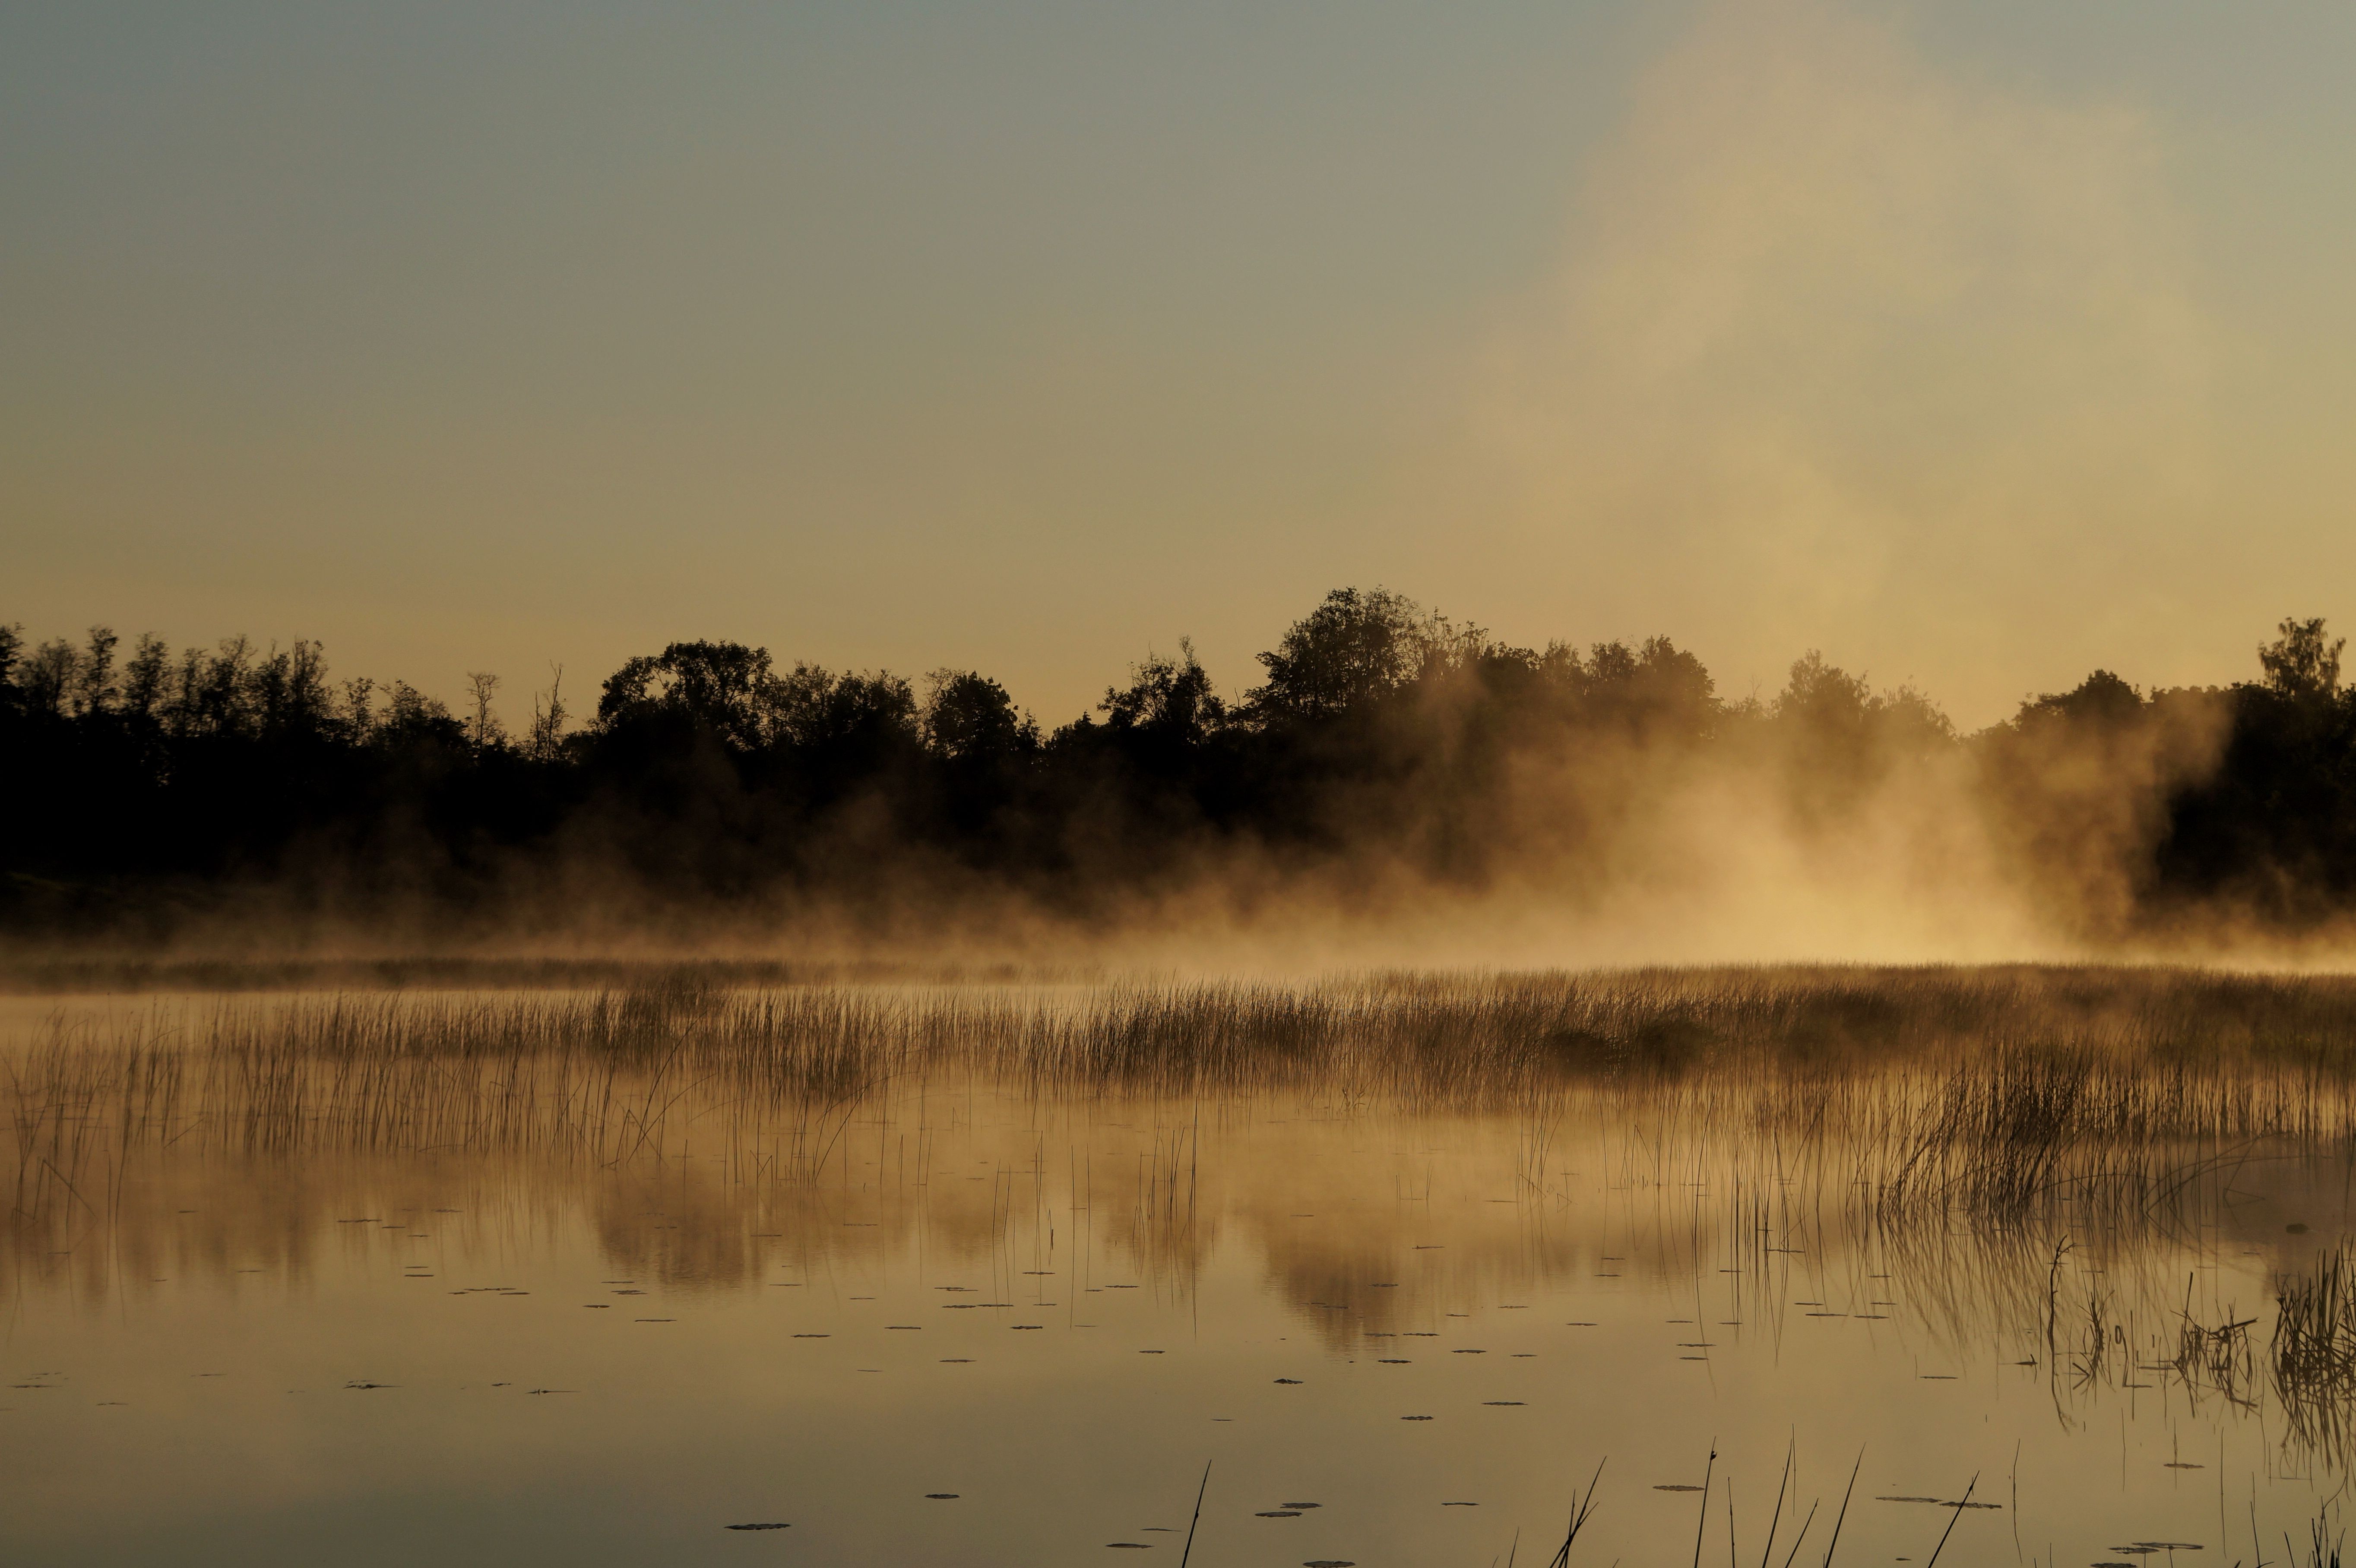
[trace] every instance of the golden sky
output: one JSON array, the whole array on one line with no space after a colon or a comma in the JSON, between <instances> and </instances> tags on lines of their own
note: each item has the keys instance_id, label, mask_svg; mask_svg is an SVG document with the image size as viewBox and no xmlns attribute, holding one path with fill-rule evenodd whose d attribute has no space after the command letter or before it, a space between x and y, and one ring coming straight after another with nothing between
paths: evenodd
<instances>
[{"instance_id":1,"label":"golden sky","mask_svg":"<svg viewBox=\"0 0 2356 1568\"><path fill-rule=\"evenodd\" d=\"M172 639L323 637L335 667L455 693L466 669L504 671L513 709L558 660L578 701L622 658L677 637L732 636L839 667L979 667L1059 723L1142 654L1189 635L1226 686L1327 586L1383 583L1522 642L1667 634L1703 655L1730 695L1772 690L1801 649L1927 690L1969 726L2104 664L2143 684L2237 679L2281 614L2355 615L2356 6L2086 0L1192 4L194 5L80 0L0 10L0 610L40 636L102 622Z\"/></svg>"}]
</instances>

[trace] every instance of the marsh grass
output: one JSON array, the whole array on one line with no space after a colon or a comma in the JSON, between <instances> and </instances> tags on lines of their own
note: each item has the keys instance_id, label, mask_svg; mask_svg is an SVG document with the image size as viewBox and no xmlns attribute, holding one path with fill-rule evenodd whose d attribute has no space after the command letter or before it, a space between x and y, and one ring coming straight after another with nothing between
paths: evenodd
<instances>
[{"instance_id":1,"label":"marsh grass","mask_svg":"<svg viewBox=\"0 0 2356 1568\"><path fill-rule=\"evenodd\" d=\"M1953 1285L1915 1294L1961 1339L1973 1316L2055 1327L2053 1238L2190 1234L2253 1164L2343 1160L2356 1136L2356 984L2141 969L1740 969L1517 975L1376 974L1291 984L1137 979L1110 983L748 984L723 966L641 971L626 987L231 994L59 1008L0 1052L0 1173L13 1173L12 1232L33 1253L106 1221L129 1176L178 1160L466 1157L612 1172L694 1158L699 1175L786 1196L847 1177L850 1132L906 1103L986 1092L1040 1104L1118 1105L1145 1130L1135 1201L1138 1243L1157 1257L1194 1256L1204 1129L1239 1105L1289 1101L1324 1117L1462 1115L1512 1130L1521 1191L1535 1205L1569 1201L1561 1148L1608 1142L1620 1187L1711 1192L1719 1229L1751 1278L1812 1231L1869 1237L1883 1268ZM2340 1413L2356 1405L2356 1301L2338 1264L2329 1279L2278 1285L2292 1315L2268 1363L2317 1445L2336 1444ZM2229 1393L2248 1384L2246 1325L2194 1323L2189 1303L2179 1323L2149 1312L2136 1355L2174 1364L2186 1386ZM2117 1345L2090 1289L2083 1381L2112 1380Z\"/></svg>"},{"instance_id":2,"label":"marsh grass","mask_svg":"<svg viewBox=\"0 0 2356 1568\"><path fill-rule=\"evenodd\" d=\"M250 1173L273 1189L337 1158L378 1175L440 1161L509 1183L523 1160L624 1186L654 1167L693 1172L662 1200L682 1210L720 1185L759 1194L759 1224L713 1207L681 1232L760 1262L745 1229L866 1242L877 1230L843 1230L827 1185L850 1186L851 1143L887 1123L922 1146L926 1095L938 1122L980 1091L1043 1106L1084 1104L1134 1129L1132 1212L1115 1217L1109 1179L1087 1188L1145 1279L1183 1276L1205 1253L1198 1169L1231 1107L1272 1104L1337 1124L1455 1115L1502 1129L1531 1211L1568 1200L1559 1166L1660 1197L1662 1267L1740 1265L1743 1281L1769 1281L1780 1254L1838 1261L1857 1276L1805 1294L1869 1298L1896 1272L1915 1311L1957 1345L2023 1325L2031 1356L2040 1324L2058 1408L2168 1371L2190 1393L2282 1411L2286 1444L2340 1468L2356 1423L2356 1253L2335 1248L2271 1276L2275 1321L2195 1301L2181 1272L2136 1276L2136 1238L2199 1239L2253 1168L2344 1162L2356 1144L2356 987L2345 982L2134 969L1734 969L1578 975L1363 975L1295 985L1178 980L794 983L704 965L634 972L626 986L226 993L57 1008L0 1047L0 1173L14 1173L11 1240L22 1257L48 1260L109 1223L125 1191L166 1167ZM1847 1507L1787 1508L1788 1473L1771 1509L1746 1489L1745 1525L1830 1556ZM1348 1251L1304 1255L1301 1298L1332 1301L1355 1265ZM1555 1561L1565 1563L1597 1499L1591 1477ZM971 1205L983 1228L1007 1224L995 1181ZM758 1278L715 1253L701 1276ZM654 1245L615 1231L608 1251ZM2339 1560L2319 1532L2312 1560ZM661 1273L651 1252L627 1272Z\"/></svg>"},{"instance_id":3,"label":"marsh grass","mask_svg":"<svg viewBox=\"0 0 2356 1568\"><path fill-rule=\"evenodd\" d=\"M1748 1279L1764 1280L1780 1249L1863 1258L1826 1237L1868 1238L1882 1269L1903 1269L1926 1327L1960 1343L1988 1320L2033 1325L2051 1312L2051 1237L2113 1238L2123 1267L2138 1235L2194 1233L2254 1164L2342 1158L2356 1109L2344 1025L2356 1026L2356 993L2338 984L2132 970L1740 970L1478 976L1371 975L1301 984L1192 983L737 986L712 966L680 966L618 989L233 995L61 1006L0 1053L0 1174L13 1175L9 1232L19 1259L60 1253L109 1224L126 1186L206 1160L299 1175L328 1160L519 1162L600 1177L665 1168L796 1205L851 1179L853 1128L914 1127L977 1093L1040 1107L1080 1105L1141 1128L1130 1221L1141 1262L1184 1274L1205 1248L1198 1176L1207 1131L1254 1105L1290 1104L1321 1120L1459 1116L1510 1135L1522 1199L1537 1211L1571 1203L1604 1147L1618 1189L1709 1196L1707 1226ZM2155 1341L2145 1360L2176 1359L2213 1383L2218 1349ZM2119 1381L2108 1349L2080 1360L2088 1389Z\"/></svg>"},{"instance_id":4,"label":"marsh grass","mask_svg":"<svg viewBox=\"0 0 2356 1568\"><path fill-rule=\"evenodd\" d=\"M690 1132L744 1148L751 1168L785 1179L821 1168L848 1111L895 1082L979 1077L1044 1095L1115 1094L1200 1102L1275 1093L1517 1117L1532 1182L1544 1184L1549 1140L1568 1120L1600 1117L1674 1137L1738 1139L1772 1150L1781 1178L1830 1172L1880 1210L2017 1217L2060 1201L2148 1211L2259 1147L2340 1148L2356 1128L2356 984L2119 969L1760 969L1483 976L1373 975L1299 985L1133 981L1103 985L731 985L727 972L691 966L625 988L582 991L343 993L159 1002L102 1028L64 1012L5 1058L7 1128L23 1209L106 1148L177 1146L261 1151L530 1151L607 1163L664 1154Z\"/></svg>"},{"instance_id":5,"label":"marsh grass","mask_svg":"<svg viewBox=\"0 0 2356 1568\"><path fill-rule=\"evenodd\" d=\"M736 987L836 984L948 984L1066 981L1102 977L1096 972L1022 968L1007 964L920 963L873 959L701 959L693 961L602 958L413 956L369 958L182 959L27 956L0 955L0 996L286 993L304 992L621 990L674 983L683 976L701 984Z\"/></svg>"}]
</instances>

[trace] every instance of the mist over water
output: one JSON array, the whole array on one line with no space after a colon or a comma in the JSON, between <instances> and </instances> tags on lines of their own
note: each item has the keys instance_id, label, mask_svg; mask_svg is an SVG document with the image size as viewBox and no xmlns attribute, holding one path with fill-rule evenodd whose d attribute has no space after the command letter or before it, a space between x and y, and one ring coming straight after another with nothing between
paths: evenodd
<instances>
[{"instance_id":1,"label":"mist over water","mask_svg":"<svg viewBox=\"0 0 2356 1568\"><path fill-rule=\"evenodd\" d=\"M1670 640L1520 649L1383 591L1335 590L1261 656L1262 683L1224 698L1191 654L1145 659L1087 716L1047 733L988 677L790 670L742 644L675 644L615 671L585 723L549 688L524 734L499 724L488 676L462 716L403 687L329 686L318 649L113 656L110 633L16 658L2 713L21 752L5 962L7 1440L25 1455L0 1489L35 1562L717 1560L1040 1563L1149 1550L1211 1563L1472 1563L1574 1535L1572 1561L1689 1561L1690 1540L1863 1560L2115 1563L2337 1529L2356 1378L2356 1278L2345 1178L2356 1142L2356 988L2331 970L2356 879L2336 805L2356 723L2323 623L2284 621L2242 685L2147 692L2104 670L1966 736L1927 698L1802 656L1773 699L1730 699Z\"/></svg>"},{"instance_id":2,"label":"mist over water","mask_svg":"<svg viewBox=\"0 0 2356 1568\"><path fill-rule=\"evenodd\" d=\"M122 661L112 631L29 647L0 627L0 726L27 764L6 773L5 928L16 953L236 958L576 954L1310 973L1336 965L2160 958L2312 965L2341 951L2356 864L2340 803L2356 769L2356 709L2323 621L2286 619L2257 651L2258 678L2225 687L2143 690L2106 669L1968 736L1912 686L1884 688L1806 653L1775 697L1730 699L1697 659L1668 639L1518 648L1384 590L1337 589L1259 656L1261 683L1225 697L1192 655L1147 656L1089 712L1050 732L980 672L937 669L924 681L794 665L741 643L675 643L613 672L582 723L557 682L535 695L530 729L509 731L487 673L463 715L401 683L333 682L316 644L263 653L241 639L177 656L150 637Z\"/></svg>"},{"instance_id":3,"label":"mist over water","mask_svg":"<svg viewBox=\"0 0 2356 1568\"><path fill-rule=\"evenodd\" d=\"M10 1120L8 1511L27 1562L230 1561L326 1553L343 1561L732 1561L766 1532L803 1561L1085 1562L1108 1550L1177 1550L1210 1464L1194 1552L1210 1562L1474 1563L1554 1534L1603 1463L1575 1561L1672 1562L1701 1516L1758 1550L1785 1481L1783 1550L1812 1505L1811 1562L1843 1501L1841 1557L1922 1560L1951 1523L1956 1561L2096 1562L2156 1541L2225 1552L2311 1522L2340 1486L2356 1361L2338 1320L2356 1085L2343 1046L2356 997L2340 981L2099 970L1798 970L1336 980L1310 985L814 984L729 988L693 970L643 971L631 989L161 994L16 999L7 1015Z\"/></svg>"},{"instance_id":4,"label":"mist over water","mask_svg":"<svg viewBox=\"0 0 2356 1568\"><path fill-rule=\"evenodd\" d=\"M13 1564L1067 1564L1117 1557L1213 1568L1976 1565L2339 1568L2356 1428L2356 699L2325 610L2348 562L2350 27L2334 16L1826 0L1434 7L770 6L671 13L259 5L201 18L122 0L0 16L0 1557Z\"/></svg>"}]
</instances>

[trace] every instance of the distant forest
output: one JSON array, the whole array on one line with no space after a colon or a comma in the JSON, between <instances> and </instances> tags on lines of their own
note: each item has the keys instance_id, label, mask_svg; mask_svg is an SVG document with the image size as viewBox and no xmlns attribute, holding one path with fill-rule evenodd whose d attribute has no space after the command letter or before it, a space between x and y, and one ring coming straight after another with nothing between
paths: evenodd
<instances>
[{"instance_id":1,"label":"distant forest","mask_svg":"<svg viewBox=\"0 0 2356 1568\"><path fill-rule=\"evenodd\" d=\"M1335 590L1258 657L1258 684L1222 697L1186 644L1134 666L1087 715L1045 731L985 674L944 668L921 679L777 664L763 647L686 641L626 662L576 715L560 681L530 698L530 718L504 725L489 674L456 709L404 684L332 678L319 644L262 649L243 638L177 653L150 635L126 649L111 630L35 644L0 625L0 924L23 934L165 934L258 889L286 911L547 909L588 888L646 911L876 902L989 891L1080 920L1218 878L1351 877L1368 866L1471 891L1520 881L1601 897L1630 871L1628 845L1676 836L1664 804L1708 781L1772 808L1792 835L1836 837L1875 802L1911 793L1944 818L1963 813L2065 931L2120 938L2213 908L2288 932L2332 922L2356 900L2356 707L2321 621L2285 621L2243 683L2145 692L2106 670L1968 736L1914 689L1880 690L1809 653L1773 699L1724 700L1700 661L1667 640L1517 648L1385 591Z\"/></svg>"}]
</instances>

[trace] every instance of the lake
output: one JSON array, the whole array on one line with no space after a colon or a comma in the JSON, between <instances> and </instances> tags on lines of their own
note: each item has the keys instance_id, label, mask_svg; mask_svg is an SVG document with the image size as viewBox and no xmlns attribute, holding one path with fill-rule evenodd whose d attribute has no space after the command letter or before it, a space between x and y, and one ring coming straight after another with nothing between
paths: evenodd
<instances>
[{"instance_id":1,"label":"lake","mask_svg":"<svg viewBox=\"0 0 2356 1568\"><path fill-rule=\"evenodd\" d=\"M0 1504L13 1563L1083 1563L1144 1551L1204 1565L1547 1563L1584 1505L1569 1563L2080 1563L2276 1560L2336 1518L2356 1396L2356 1279L2348 1275L2352 998L2337 980L2104 970L1794 970L1203 981L726 983L688 968L597 987L25 994L6 1002L8 1239Z\"/></svg>"}]
</instances>

